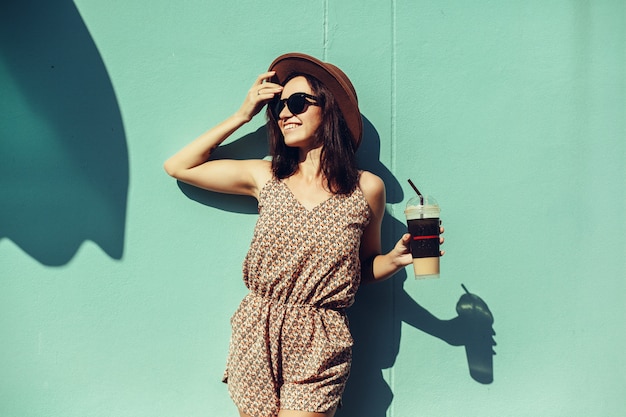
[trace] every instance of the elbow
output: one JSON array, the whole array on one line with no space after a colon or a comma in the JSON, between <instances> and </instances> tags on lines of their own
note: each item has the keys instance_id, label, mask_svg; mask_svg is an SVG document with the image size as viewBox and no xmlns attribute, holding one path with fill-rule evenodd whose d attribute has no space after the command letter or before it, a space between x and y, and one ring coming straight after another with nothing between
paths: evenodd
<instances>
[{"instance_id":1,"label":"elbow","mask_svg":"<svg viewBox=\"0 0 626 417\"><path fill-rule=\"evenodd\" d=\"M166 173L170 176L176 178L178 178L177 172L179 172L169 159L163 164L163 167Z\"/></svg>"},{"instance_id":2,"label":"elbow","mask_svg":"<svg viewBox=\"0 0 626 417\"><path fill-rule=\"evenodd\" d=\"M373 263L375 256L370 256L372 257L367 257L361 261L361 284L370 284L376 282L376 280L374 276L374 272Z\"/></svg>"}]
</instances>

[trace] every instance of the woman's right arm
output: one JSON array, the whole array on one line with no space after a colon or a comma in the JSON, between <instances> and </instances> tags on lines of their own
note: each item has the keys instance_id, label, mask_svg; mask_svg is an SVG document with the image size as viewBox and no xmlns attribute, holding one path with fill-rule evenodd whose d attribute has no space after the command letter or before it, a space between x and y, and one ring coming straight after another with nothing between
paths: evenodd
<instances>
[{"instance_id":1,"label":"woman's right arm","mask_svg":"<svg viewBox=\"0 0 626 417\"><path fill-rule=\"evenodd\" d=\"M209 160L212 151L216 148L234 132L243 125L251 120L275 94L279 94L282 90L282 86L272 83L264 83L263 81L273 76L275 72L267 72L259 76L249 91L245 101L237 112L184 147L165 162L164 167L169 175L179 180L208 190L226 193L257 196L259 189L268 179L269 162L260 160Z\"/></svg>"}]
</instances>

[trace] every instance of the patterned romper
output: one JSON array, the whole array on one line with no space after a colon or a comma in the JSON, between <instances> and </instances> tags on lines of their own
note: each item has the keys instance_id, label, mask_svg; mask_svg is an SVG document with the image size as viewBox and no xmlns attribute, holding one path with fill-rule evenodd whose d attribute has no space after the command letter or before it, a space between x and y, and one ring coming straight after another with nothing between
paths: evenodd
<instances>
[{"instance_id":1,"label":"patterned romper","mask_svg":"<svg viewBox=\"0 0 626 417\"><path fill-rule=\"evenodd\" d=\"M361 236L371 217L370 209L359 187L349 195L334 195L311 210L302 206L282 180L272 179L261 190L259 198L259 215L250 248L243 265L244 281L250 292L243 300L231 319L232 333L225 377L233 401L240 410L255 417L274 417L280 409L326 412L338 405L349 374L353 342L344 310L351 305L360 282L360 267L359 252Z\"/></svg>"}]
</instances>

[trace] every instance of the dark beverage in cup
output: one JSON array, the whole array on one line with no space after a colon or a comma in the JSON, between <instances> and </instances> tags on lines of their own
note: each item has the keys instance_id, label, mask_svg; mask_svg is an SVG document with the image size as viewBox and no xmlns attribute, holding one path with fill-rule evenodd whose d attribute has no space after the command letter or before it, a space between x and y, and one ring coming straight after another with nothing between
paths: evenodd
<instances>
[{"instance_id":1,"label":"dark beverage in cup","mask_svg":"<svg viewBox=\"0 0 626 417\"><path fill-rule=\"evenodd\" d=\"M411 240L410 244L413 261L414 272L416 278L438 278L440 271L439 265L440 251L439 245L440 231L440 209L438 204L434 198L430 196L425 195L412 198L408 201L405 211L409 233L411 234Z\"/></svg>"}]
</instances>

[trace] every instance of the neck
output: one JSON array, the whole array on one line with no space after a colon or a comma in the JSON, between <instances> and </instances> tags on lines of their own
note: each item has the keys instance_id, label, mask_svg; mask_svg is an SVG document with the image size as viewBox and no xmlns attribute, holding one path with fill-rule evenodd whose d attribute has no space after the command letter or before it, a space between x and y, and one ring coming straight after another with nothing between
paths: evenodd
<instances>
[{"instance_id":1,"label":"neck","mask_svg":"<svg viewBox=\"0 0 626 417\"><path fill-rule=\"evenodd\" d=\"M321 164L321 156L322 146L311 149L306 150L300 149L300 161L298 165L298 170L304 177L309 178L313 178L318 177L322 175L320 168Z\"/></svg>"}]
</instances>

